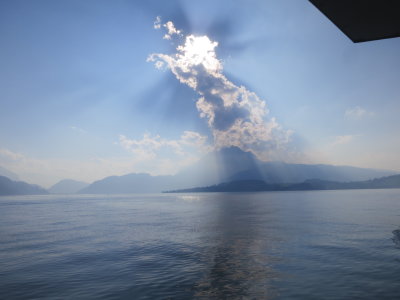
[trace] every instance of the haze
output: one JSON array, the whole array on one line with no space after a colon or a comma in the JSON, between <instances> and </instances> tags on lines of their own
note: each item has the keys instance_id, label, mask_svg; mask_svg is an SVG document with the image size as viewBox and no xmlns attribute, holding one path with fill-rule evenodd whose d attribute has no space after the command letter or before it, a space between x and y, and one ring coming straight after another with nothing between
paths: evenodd
<instances>
[{"instance_id":1,"label":"haze","mask_svg":"<svg viewBox=\"0 0 400 300\"><path fill-rule=\"evenodd\" d=\"M282 160L287 162L335 164L400 171L398 156L400 149L398 113L400 109L400 56L400 39L391 39L355 44L339 31L329 20L307 1L127 1L39 1L1 1L0 6L0 102L0 166L14 172L23 180L49 187L61 179L68 178L90 182L112 175L145 172L153 175L172 174L193 164L210 151L227 146L238 146L243 150L252 152L264 161ZM218 86L226 85L223 89L200 89L176 70L180 58L219 79ZM210 111L207 95L216 95L235 104L232 111L220 110ZM226 86L233 93L236 97L226 96ZM249 99L244 105L237 99Z\"/></svg>"}]
</instances>

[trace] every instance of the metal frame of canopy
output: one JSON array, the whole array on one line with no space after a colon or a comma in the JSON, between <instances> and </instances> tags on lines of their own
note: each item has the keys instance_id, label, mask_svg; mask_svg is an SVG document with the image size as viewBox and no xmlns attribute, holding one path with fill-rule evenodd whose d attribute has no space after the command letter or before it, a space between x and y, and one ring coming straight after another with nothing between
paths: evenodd
<instances>
[{"instance_id":1,"label":"metal frame of canopy","mask_svg":"<svg viewBox=\"0 0 400 300\"><path fill-rule=\"evenodd\" d=\"M355 43L390 38L400 37L400 0L308 0L315 6L347 36Z\"/></svg>"}]
</instances>

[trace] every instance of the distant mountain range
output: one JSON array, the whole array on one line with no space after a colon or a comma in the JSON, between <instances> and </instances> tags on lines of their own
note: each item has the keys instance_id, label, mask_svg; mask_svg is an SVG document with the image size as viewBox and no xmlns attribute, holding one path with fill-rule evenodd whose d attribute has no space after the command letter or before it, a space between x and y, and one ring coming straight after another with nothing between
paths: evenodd
<instances>
[{"instance_id":1,"label":"distant mountain range","mask_svg":"<svg viewBox=\"0 0 400 300\"><path fill-rule=\"evenodd\" d=\"M281 183L269 184L264 181L258 180L244 180L234 181L206 187L200 187L185 189L171 191L167 191L167 193L179 193L202 192L246 192L269 191L293 191L316 190L332 190L355 189L373 189L396 188L400 188L400 175L394 175L392 176L384 177L371 180L354 182L339 182L320 180L316 179L312 180L307 180L301 183Z\"/></svg>"},{"instance_id":2,"label":"distant mountain range","mask_svg":"<svg viewBox=\"0 0 400 300\"><path fill-rule=\"evenodd\" d=\"M175 175L157 176L141 173L107 177L89 184L69 179L63 180L52 186L48 191L38 186L0 176L0 195L35 194L44 194L48 193L63 194L79 193L88 194L114 194L137 193L158 193L164 191L178 191L182 190L189 191L193 188L203 190L233 190L288 190L354 188L358 186L382 186L371 179L390 176L395 174L395 172L384 170L369 169L344 166L297 164L292 164L281 162L263 162L257 159L252 153L243 151L235 147L229 147L208 154L195 164L183 170ZM6 173L15 178L15 174L1 167L0 173ZM393 179L386 179L385 183Z\"/></svg>"},{"instance_id":3,"label":"distant mountain range","mask_svg":"<svg viewBox=\"0 0 400 300\"><path fill-rule=\"evenodd\" d=\"M140 174L129 174L121 176L110 176L98 181L96 181L79 191L79 193L86 194L114 194L137 193L155 193L171 188L174 184L174 176L153 176L146 174L138 173Z\"/></svg>"},{"instance_id":4,"label":"distant mountain range","mask_svg":"<svg viewBox=\"0 0 400 300\"><path fill-rule=\"evenodd\" d=\"M268 184L285 183L302 183L307 180L316 179L335 182L362 181L385 176L394 175L395 172L384 170L369 169L345 166L336 166L319 164L315 165L301 164L290 164L282 162L263 162L257 159L252 153L243 151L235 147L231 147L210 153L192 166L182 171L175 175L165 176L152 176L148 174L129 174L121 176L111 176L95 182L79 191L81 193L101 194L130 193L155 193L168 190L176 190L194 187L214 185L221 182L256 181L261 181Z\"/></svg>"},{"instance_id":5,"label":"distant mountain range","mask_svg":"<svg viewBox=\"0 0 400 300\"><path fill-rule=\"evenodd\" d=\"M48 189L49 193L56 194L73 194L78 192L89 185L88 183L74 180L70 179L64 179L55 184Z\"/></svg>"},{"instance_id":6,"label":"distant mountain range","mask_svg":"<svg viewBox=\"0 0 400 300\"><path fill-rule=\"evenodd\" d=\"M44 194L48 194L48 192L44 189L36 185L29 184L21 181L14 181L4 176L0 176L0 195L27 195Z\"/></svg>"}]
</instances>

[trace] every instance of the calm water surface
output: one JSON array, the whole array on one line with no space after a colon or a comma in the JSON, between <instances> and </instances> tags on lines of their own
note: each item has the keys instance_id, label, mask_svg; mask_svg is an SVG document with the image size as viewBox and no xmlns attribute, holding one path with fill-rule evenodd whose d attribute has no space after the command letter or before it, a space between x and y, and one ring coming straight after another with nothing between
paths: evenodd
<instances>
[{"instance_id":1,"label":"calm water surface","mask_svg":"<svg viewBox=\"0 0 400 300\"><path fill-rule=\"evenodd\" d=\"M0 197L0 299L246 299L400 299L400 241L393 232L400 227L400 190L374 190L197 194L118 195L37 196Z\"/></svg>"}]
</instances>

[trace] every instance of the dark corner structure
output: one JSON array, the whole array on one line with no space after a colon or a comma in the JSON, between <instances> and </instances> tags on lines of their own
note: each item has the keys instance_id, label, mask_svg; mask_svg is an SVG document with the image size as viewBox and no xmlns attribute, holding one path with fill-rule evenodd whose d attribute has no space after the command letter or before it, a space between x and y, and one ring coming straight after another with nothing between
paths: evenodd
<instances>
[{"instance_id":1,"label":"dark corner structure","mask_svg":"<svg viewBox=\"0 0 400 300\"><path fill-rule=\"evenodd\" d=\"M400 37L400 0L308 0L315 6L343 32L355 43L396 37Z\"/></svg>"}]
</instances>

